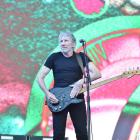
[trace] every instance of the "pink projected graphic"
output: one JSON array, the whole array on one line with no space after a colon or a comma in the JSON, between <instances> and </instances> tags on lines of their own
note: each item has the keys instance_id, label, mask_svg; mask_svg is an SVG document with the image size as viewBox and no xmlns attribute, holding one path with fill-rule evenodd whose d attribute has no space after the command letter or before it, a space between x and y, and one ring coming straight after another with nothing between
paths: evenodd
<instances>
[{"instance_id":1,"label":"pink projected graphic","mask_svg":"<svg viewBox=\"0 0 140 140\"><path fill-rule=\"evenodd\" d=\"M82 11L86 14L90 14L95 13L93 12L99 13L101 8L105 5L104 4L102 1L98 0L87 0L89 1L83 0L74 0L76 6L78 10Z\"/></svg>"},{"instance_id":2,"label":"pink projected graphic","mask_svg":"<svg viewBox=\"0 0 140 140\"><path fill-rule=\"evenodd\" d=\"M92 105L93 123L94 135L93 135L95 139L103 139L107 140L112 138L117 121L122 110L131 95L139 85L140 77L136 75L136 77L134 74L134 76L128 79L127 78L123 78L119 80L111 82L112 83L103 86L99 88L92 91L92 95L91 96L92 100L91 107ZM139 34L136 34L130 31L130 32L123 36L115 38L102 42L102 46L104 49L107 58L100 62L100 66L102 73L105 79L119 74L124 71L126 71L132 69L137 69L137 67L140 67L140 53ZM108 130L106 130L107 125L108 126Z\"/></svg>"}]
</instances>

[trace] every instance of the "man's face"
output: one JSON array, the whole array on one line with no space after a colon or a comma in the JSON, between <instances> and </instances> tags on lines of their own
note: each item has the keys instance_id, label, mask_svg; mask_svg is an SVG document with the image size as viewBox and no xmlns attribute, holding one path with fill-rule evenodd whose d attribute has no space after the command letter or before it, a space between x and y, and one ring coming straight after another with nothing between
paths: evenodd
<instances>
[{"instance_id":1,"label":"man's face","mask_svg":"<svg viewBox=\"0 0 140 140\"><path fill-rule=\"evenodd\" d=\"M74 42L73 42L71 37L67 36L61 36L59 40L59 44L62 52L66 53L70 51L73 51L74 46Z\"/></svg>"}]
</instances>

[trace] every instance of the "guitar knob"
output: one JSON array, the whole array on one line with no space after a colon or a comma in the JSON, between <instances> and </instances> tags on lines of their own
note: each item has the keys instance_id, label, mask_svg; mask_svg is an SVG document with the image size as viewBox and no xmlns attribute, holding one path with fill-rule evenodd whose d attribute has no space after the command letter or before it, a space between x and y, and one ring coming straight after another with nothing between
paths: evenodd
<instances>
[{"instance_id":1,"label":"guitar knob","mask_svg":"<svg viewBox=\"0 0 140 140\"><path fill-rule=\"evenodd\" d=\"M55 111L57 111L57 108L54 108Z\"/></svg>"},{"instance_id":2,"label":"guitar knob","mask_svg":"<svg viewBox=\"0 0 140 140\"><path fill-rule=\"evenodd\" d=\"M59 110L60 109L63 107L59 106Z\"/></svg>"}]
</instances>

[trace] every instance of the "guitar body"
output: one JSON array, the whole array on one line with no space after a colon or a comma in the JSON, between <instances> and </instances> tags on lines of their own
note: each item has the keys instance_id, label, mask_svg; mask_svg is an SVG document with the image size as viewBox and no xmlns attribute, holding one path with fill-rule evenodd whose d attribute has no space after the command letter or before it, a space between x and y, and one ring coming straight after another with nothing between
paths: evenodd
<instances>
[{"instance_id":1,"label":"guitar body","mask_svg":"<svg viewBox=\"0 0 140 140\"><path fill-rule=\"evenodd\" d=\"M61 111L71 104L75 103L79 103L83 101L83 99L79 99L75 97L76 98L71 98L70 95L72 88L73 87L67 86L69 87L61 88L54 88L50 89L50 92L54 94L59 101L59 103L55 104L51 103L48 99L47 97L46 99L49 109L53 112L59 112Z\"/></svg>"}]
</instances>

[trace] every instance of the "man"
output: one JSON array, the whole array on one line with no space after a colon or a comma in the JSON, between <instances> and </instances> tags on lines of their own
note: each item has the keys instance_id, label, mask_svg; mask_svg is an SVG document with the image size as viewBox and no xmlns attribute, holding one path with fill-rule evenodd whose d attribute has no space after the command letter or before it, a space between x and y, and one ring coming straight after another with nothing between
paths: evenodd
<instances>
[{"instance_id":1,"label":"man","mask_svg":"<svg viewBox=\"0 0 140 140\"><path fill-rule=\"evenodd\" d=\"M88 140L87 131L87 122L86 109L84 97L84 94L79 94L80 91L84 83L84 78L82 70L79 65L76 56L76 52L75 54L74 49L76 45L76 40L74 36L71 32L61 32L58 39L59 40L59 44L61 51L53 54L49 56L44 65L38 77L38 81L39 85L44 92L46 96L47 99L53 104L59 104L59 100L50 90L46 88L44 78L45 80L45 76L50 72L51 69L53 71L54 79L54 88L61 87L59 88L64 88L69 86L73 84L73 86L69 94L71 99L76 98L81 99L83 100L79 103L73 103L69 105L64 109L58 112L52 112L53 120L53 140L64 140L67 116L68 112L69 112L72 121L75 129L77 140ZM99 71L91 61L87 58L89 67L90 77L91 81L95 80L101 77L101 75ZM84 53L79 53L79 54L82 59L84 68L86 65Z\"/></svg>"}]
</instances>

